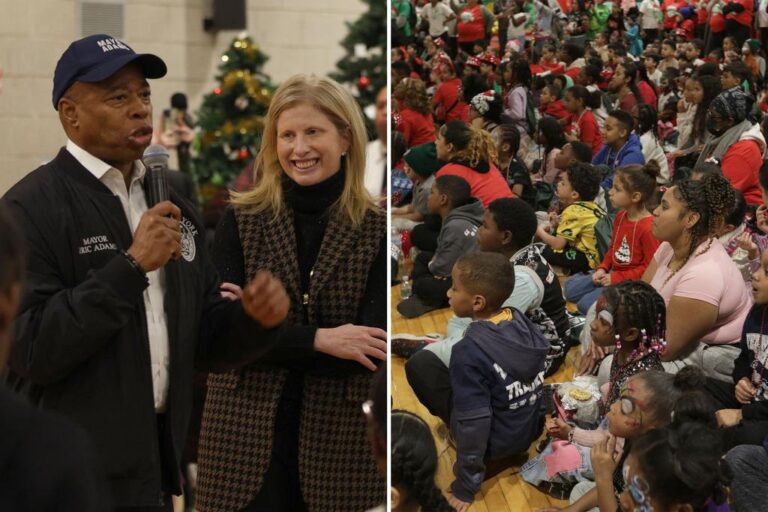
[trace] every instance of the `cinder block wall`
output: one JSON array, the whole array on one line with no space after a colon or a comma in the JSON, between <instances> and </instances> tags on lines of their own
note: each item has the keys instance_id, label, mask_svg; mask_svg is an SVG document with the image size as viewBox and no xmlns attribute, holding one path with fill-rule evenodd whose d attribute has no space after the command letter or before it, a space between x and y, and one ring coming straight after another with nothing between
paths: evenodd
<instances>
[{"instance_id":1,"label":"cinder block wall","mask_svg":"<svg viewBox=\"0 0 768 512\"><path fill-rule=\"evenodd\" d=\"M30 171L52 158L66 141L51 100L52 79L56 61L69 43L81 36L81 0L0 0L0 66L4 71L0 100L0 195ZM138 52L155 52L167 62L169 71L165 78L152 81L155 124L174 91L186 91L193 111L199 105L203 95L214 88L220 54L240 31L205 33L202 20L211 14L211 2L207 0L124 0L124 39ZM348 31L344 22L356 20L366 7L360 0L247 0L247 32L270 58L264 70L277 83L298 72L324 74L334 70L336 61L345 54L339 43Z\"/></svg>"}]
</instances>

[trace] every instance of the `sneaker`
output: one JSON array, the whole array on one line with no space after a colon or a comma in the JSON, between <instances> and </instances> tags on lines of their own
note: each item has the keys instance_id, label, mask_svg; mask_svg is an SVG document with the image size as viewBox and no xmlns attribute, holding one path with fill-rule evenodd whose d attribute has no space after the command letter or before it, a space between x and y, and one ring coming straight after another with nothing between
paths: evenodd
<instances>
[{"instance_id":1,"label":"sneaker","mask_svg":"<svg viewBox=\"0 0 768 512\"><path fill-rule=\"evenodd\" d=\"M442 340L443 336L437 333L431 333L421 336L405 333L393 335L391 342L391 350L393 354L407 359L431 343Z\"/></svg>"},{"instance_id":2,"label":"sneaker","mask_svg":"<svg viewBox=\"0 0 768 512\"><path fill-rule=\"evenodd\" d=\"M442 307L425 304L420 297L414 295L409 298L399 303L396 308L401 315L406 318L415 318L422 315L441 308Z\"/></svg>"}]
</instances>

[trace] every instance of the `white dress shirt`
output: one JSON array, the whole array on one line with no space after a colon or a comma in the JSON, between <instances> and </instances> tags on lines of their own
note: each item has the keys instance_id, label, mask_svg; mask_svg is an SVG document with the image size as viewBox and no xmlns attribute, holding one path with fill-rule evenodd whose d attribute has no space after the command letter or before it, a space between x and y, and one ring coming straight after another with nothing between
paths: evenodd
<instances>
[{"instance_id":1,"label":"white dress shirt","mask_svg":"<svg viewBox=\"0 0 768 512\"><path fill-rule=\"evenodd\" d=\"M368 142L366 149L366 164L364 178L364 186L374 198L380 198L384 187L387 161L386 158L386 147L379 139Z\"/></svg>"},{"instance_id":2,"label":"white dress shirt","mask_svg":"<svg viewBox=\"0 0 768 512\"><path fill-rule=\"evenodd\" d=\"M144 302L147 320L154 399L155 412L165 412L168 388L169 344L167 325L167 317L164 306L165 276L163 268L147 273L149 286L144 292ZM135 162L129 188L126 188L124 177L120 171L87 152L69 140L66 147L76 160L106 186L120 201L132 233L134 233L143 214L148 208L143 188L143 180L146 170L140 159ZM137 351L142 349L137 345Z\"/></svg>"}]
</instances>

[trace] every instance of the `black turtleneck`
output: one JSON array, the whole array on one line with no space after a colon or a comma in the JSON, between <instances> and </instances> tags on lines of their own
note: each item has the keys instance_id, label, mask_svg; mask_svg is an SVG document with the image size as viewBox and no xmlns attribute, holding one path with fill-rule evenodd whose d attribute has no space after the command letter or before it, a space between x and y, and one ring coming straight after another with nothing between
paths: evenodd
<instances>
[{"instance_id":1,"label":"black turtleneck","mask_svg":"<svg viewBox=\"0 0 768 512\"><path fill-rule=\"evenodd\" d=\"M300 278L300 285L304 291L308 288L310 272L318 256L328 220L328 209L340 196L343 190L345 175L343 169L321 183L310 186L300 186L285 175L282 180L285 202L293 210ZM226 212L217 228L213 250L213 260L223 282L230 282L243 287L245 283L245 273L244 256L234 211L231 207ZM386 329L387 312L387 257L386 236L383 236L379 251L372 265L356 323ZM305 325L293 325L284 331L282 338L275 343L275 348L267 358L267 362L286 364L292 367L301 360L319 356L314 351L314 338L318 327ZM369 371L357 362L336 360L330 366L345 372ZM326 356L315 363L328 367Z\"/></svg>"},{"instance_id":2,"label":"black turtleneck","mask_svg":"<svg viewBox=\"0 0 768 512\"><path fill-rule=\"evenodd\" d=\"M285 203L294 211L294 227L296 237L301 289L303 294L309 289L309 277L320 250L328 220L328 209L342 195L345 178L345 171L341 170L322 182L309 186L301 186L284 174L282 180Z\"/></svg>"}]
</instances>

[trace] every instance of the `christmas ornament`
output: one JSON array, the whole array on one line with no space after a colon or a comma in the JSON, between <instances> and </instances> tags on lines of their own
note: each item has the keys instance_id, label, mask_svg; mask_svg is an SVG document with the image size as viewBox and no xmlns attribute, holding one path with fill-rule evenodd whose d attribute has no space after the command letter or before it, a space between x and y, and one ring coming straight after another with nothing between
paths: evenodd
<instances>
[{"instance_id":1,"label":"christmas ornament","mask_svg":"<svg viewBox=\"0 0 768 512\"><path fill-rule=\"evenodd\" d=\"M357 84L358 88L362 90L366 90L370 86L371 82L370 78L366 75L362 74L358 80Z\"/></svg>"},{"instance_id":2,"label":"christmas ornament","mask_svg":"<svg viewBox=\"0 0 768 512\"><path fill-rule=\"evenodd\" d=\"M238 158L239 160L243 160L247 158L249 156L249 152L247 148L244 147L240 149L238 153Z\"/></svg>"},{"instance_id":3,"label":"christmas ornament","mask_svg":"<svg viewBox=\"0 0 768 512\"><path fill-rule=\"evenodd\" d=\"M222 93L222 89L220 87L216 87L213 91L213 94L216 95L220 95Z\"/></svg>"},{"instance_id":4,"label":"christmas ornament","mask_svg":"<svg viewBox=\"0 0 768 512\"><path fill-rule=\"evenodd\" d=\"M241 95L236 99L234 103L235 107L242 111L244 111L249 105L249 99L245 95Z\"/></svg>"}]
</instances>

